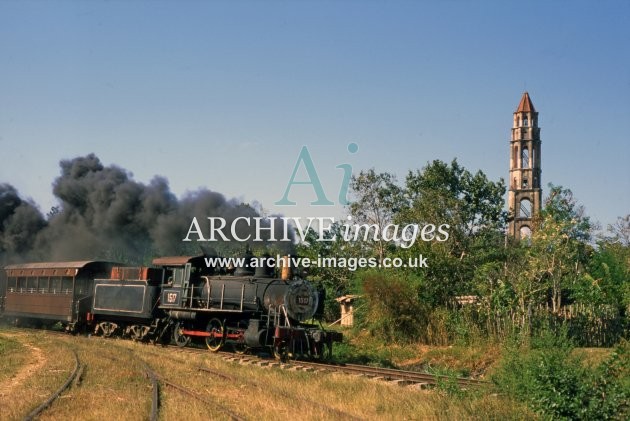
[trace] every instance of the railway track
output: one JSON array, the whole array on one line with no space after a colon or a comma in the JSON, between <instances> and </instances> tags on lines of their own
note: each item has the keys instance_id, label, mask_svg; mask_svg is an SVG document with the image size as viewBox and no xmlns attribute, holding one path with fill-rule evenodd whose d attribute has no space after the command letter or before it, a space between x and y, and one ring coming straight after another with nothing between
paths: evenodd
<instances>
[{"instance_id":1,"label":"railway track","mask_svg":"<svg viewBox=\"0 0 630 421\"><path fill-rule=\"evenodd\" d=\"M159 397L159 378L157 374L146 362L141 359L136 357L131 351L125 348L115 345L115 348L124 350L130 354L131 358L139 363L143 367L144 375L151 381L151 408L149 416L149 421L157 421L159 417L160 400ZM117 364L121 364L122 361L116 357L105 353L100 355L101 358L105 358Z\"/></svg>"},{"instance_id":2,"label":"railway track","mask_svg":"<svg viewBox=\"0 0 630 421\"><path fill-rule=\"evenodd\" d=\"M75 349L70 348L75 358L75 367L64 383L43 402L25 416L24 420L29 421L34 419L40 415L66 390L76 381L77 384L80 379L81 374L83 371L85 366L81 364L80 360Z\"/></svg>"},{"instance_id":3,"label":"railway track","mask_svg":"<svg viewBox=\"0 0 630 421\"><path fill-rule=\"evenodd\" d=\"M455 381L460 387L479 386L487 385L489 382L468 378L454 377L396 369L350 364L328 364L304 361L294 363L298 366L310 367L315 369L324 370L329 370L379 379L396 382L401 385L417 384L422 385L436 385L444 382Z\"/></svg>"},{"instance_id":4,"label":"railway track","mask_svg":"<svg viewBox=\"0 0 630 421\"><path fill-rule=\"evenodd\" d=\"M216 353L228 361L255 364L260 363L266 365L276 365L286 369L337 372L366 377L393 383L403 386L412 385L420 388L431 387L443 383L454 381L461 388L482 387L489 384L489 382L476 379L455 377L388 368L351 364L328 363L292 360L286 363L280 363L273 359L247 354L240 354L224 351ZM166 345L165 347L185 353L207 354L209 352L206 348L180 347L173 345Z\"/></svg>"},{"instance_id":5,"label":"railway track","mask_svg":"<svg viewBox=\"0 0 630 421\"><path fill-rule=\"evenodd\" d=\"M420 388L425 387L434 386L439 384L453 381L459 386L464 388L471 387L480 387L489 384L489 382L476 379L438 375L413 371L353 364L325 363L319 362L292 360L286 363L282 363L268 358L251 355L236 354L228 352L219 352L218 354L228 361L264 365L276 365L283 368L298 370L310 369L310 371L327 371L338 372L386 381L393 382L402 386L407 385L418 385ZM181 348L169 345L168 347L178 349L182 352L199 353L206 353L206 350L195 348Z\"/></svg>"},{"instance_id":6,"label":"railway track","mask_svg":"<svg viewBox=\"0 0 630 421\"><path fill-rule=\"evenodd\" d=\"M147 376L150 380L152 385L151 400L151 411L149 417L150 421L157 421L159 413L159 408L160 404L159 399L159 377L155 371L144 361L138 358L142 365Z\"/></svg>"},{"instance_id":7,"label":"railway track","mask_svg":"<svg viewBox=\"0 0 630 421\"><path fill-rule=\"evenodd\" d=\"M158 376L161 382L185 395L189 396L214 408L218 410L226 415L230 418L236 421L246 421L246 418L238 414L229 408L219 403L209 399L202 395L192 390L172 381L160 376Z\"/></svg>"},{"instance_id":8,"label":"railway track","mask_svg":"<svg viewBox=\"0 0 630 421\"><path fill-rule=\"evenodd\" d=\"M139 361L144 368L145 372L152 381L152 407L150 419L153 421L158 419L159 401L159 387L160 383L170 388L195 399L213 408L218 410L226 415L231 419L235 421L246 421L246 419L229 408L184 386L169 379L155 371L148 363L140 358L133 356L133 352L129 349L118 346L116 347L124 349L134 358ZM180 350L187 348L179 348ZM192 348L190 350L194 352Z\"/></svg>"},{"instance_id":9,"label":"railway track","mask_svg":"<svg viewBox=\"0 0 630 421\"><path fill-rule=\"evenodd\" d=\"M293 361L286 363L280 363L274 360L270 363L268 359L254 356L242 356L226 353L222 357L228 361L253 364L278 366L285 369L299 370L337 372L354 375L395 383L401 386L414 385L420 388L429 387L453 381L459 386L463 388L484 386L490 383L481 380L466 378L456 378L448 376L438 375L396 369L350 364L343 364L323 363L307 361Z\"/></svg>"},{"instance_id":10,"label":"railway track","mask_svg":"<svg viewBox=\"0 0 630 421\"><path fill-rule=\"evenodd\" d=\"M250 380L239 377L205 367L198 367L198 370L210 374L215 377L235 383L244 384L252 388L258 389L262 392L270 392L275 395L281 396L294 402L299 402L321 410L333 416L337 419L352 420L357 421L362 419L350 413L329 406L321 402L298 396L294 394L288 393L278 388L268 384L263 386Z\"/></svg>"}]
</instances>

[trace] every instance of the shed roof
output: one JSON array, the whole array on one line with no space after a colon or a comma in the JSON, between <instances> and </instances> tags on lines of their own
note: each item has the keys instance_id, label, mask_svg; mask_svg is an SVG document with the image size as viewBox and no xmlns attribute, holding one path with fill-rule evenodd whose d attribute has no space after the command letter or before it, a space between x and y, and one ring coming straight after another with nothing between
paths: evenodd
<instances>
[{"instance_id":1,"label":"shed roof","mask_svg":"<svg viewBox=\"0 0 630 421\"><path fill-rule=\"evenodd\" d=\"M360 295L345 295L335 299L337 302L342 303L348 303L353 301L361 297Z\"/></svg>"}]
</instances>

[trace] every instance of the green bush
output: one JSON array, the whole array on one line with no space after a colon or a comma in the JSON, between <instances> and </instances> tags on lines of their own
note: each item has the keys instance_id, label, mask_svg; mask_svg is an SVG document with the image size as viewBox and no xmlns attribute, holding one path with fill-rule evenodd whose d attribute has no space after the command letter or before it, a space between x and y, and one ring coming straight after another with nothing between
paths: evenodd
<instances>
[{"instance_id":1,"label":"green bush","mask_svg":"<svg viewBox=\"0 0 630 421\"><path fill-rule=\"evenodd\" d=\"M630 342L626 341L622 341L614 350L610 358L603 363L596 369L594 374L590 393L592 398L589 402L588 413L602 419L630 419Z\"/></svg>"},{"instance_id":2,"label":"green bush","mask_svg":"<svg viewBox=\"0 0 630 421\"><path fill-rule=\"evenodd\" d=\"M588 368L572 352L573 348L565 332L558 334L547 332L536 338L532 338L529 344L512 341L506 348L502 363L493 379L497 386L504 392L516 399L527 403L532 409L548 419L628 419L628 401L630 392L628 360L628 343L625 342L618 346L611 358L596 368Z\"/></svg>"},{"instance_id":3,"label":"green bush","mask_svg":"<svg viewBox=\"0 0 630 421\"><path fill-rule=\"evenodd\" d=\"M397 342L404 342L418 339L422 332L426 331L428 310L419 298L420 281L413 277L408 277L398 274L385 274L377 273L365 273L362 280L364 296L367 306L364 316L363 324L371 333L388 341Z\"/></svg>"}]
</instances>

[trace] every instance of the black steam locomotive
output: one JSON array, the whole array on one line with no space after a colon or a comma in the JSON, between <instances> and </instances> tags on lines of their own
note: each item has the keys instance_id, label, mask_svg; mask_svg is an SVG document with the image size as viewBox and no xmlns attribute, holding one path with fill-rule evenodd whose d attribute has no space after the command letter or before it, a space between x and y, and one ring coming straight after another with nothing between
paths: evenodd
<instances>
[{"instance_id":1,"label":"black steam locomotive","mask_svg":"<svg viewBox=\"0 0 630 421\"><path fill-rule=\"evenodd\" d=\"M281 279L273 277L273 271L263 267L253 270L248 266L237 268L231 273L221 273L215 268L207 266L204 256L159 257L153 261L153 267L126 267L110 262L91 261L38 263L5 266L6 277L4 285L0 285L0 310L5 318L39 324L52 324L60 322L71 332L88 331L108 337L115 335L145 341L166 342L172 339L178 346L186 346L192 341L204 342L211 351L217 351L227 346L239 352L254 349L269 349L279 358L294 357L322 358L331 352L333 342L341 341L341 334L305 321L318 319L323 310L323 295L309 282L302 279Z\"/></svg>"}]
</instances>

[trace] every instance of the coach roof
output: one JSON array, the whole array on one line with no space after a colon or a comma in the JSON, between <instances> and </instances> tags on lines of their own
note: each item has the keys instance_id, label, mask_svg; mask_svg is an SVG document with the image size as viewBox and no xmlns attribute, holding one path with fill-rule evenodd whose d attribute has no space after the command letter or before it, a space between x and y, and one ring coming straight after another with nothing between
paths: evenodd
<instances>
[{"instance_id":1,"label":"coach roof","mask_svg":"<svg viewBox=\"0 0 630 421\"><path fill-rule=\"evenodd\" d=\"M82 268L90 264L95 263L97 264L102 263L109 263L111 262L95 261L71 261L67 262L40 262L32 263L14 264L5 266L5 270L16 269L51 269Z\"/></svg>"},{"instance_id":2,"label":"coach roof","mask_svg":"<svg viewBox=\"0 0 630 421\"><path fill-rule=\"evenodd\" d=\"M156 258L151 262L157 266L182 266L193 261L193 260L202 259L205 255L199 255L197 256L176 256L162 257Z\"/></svg>"}]
</instances>

